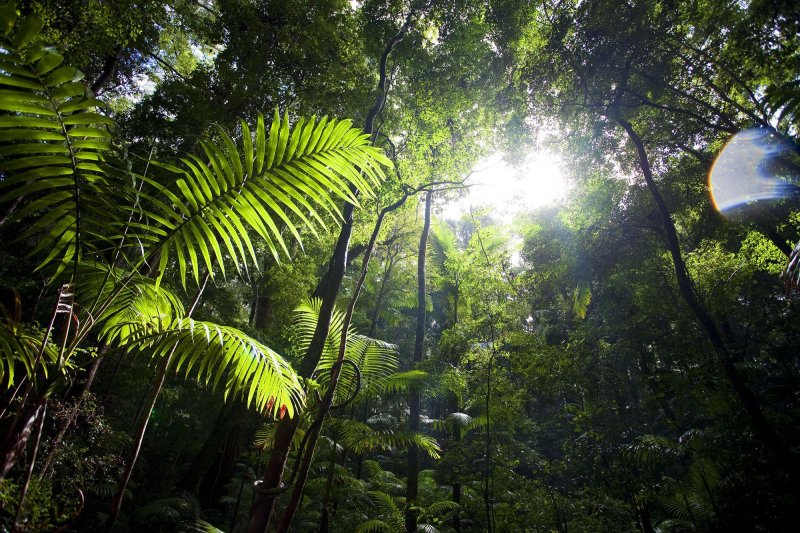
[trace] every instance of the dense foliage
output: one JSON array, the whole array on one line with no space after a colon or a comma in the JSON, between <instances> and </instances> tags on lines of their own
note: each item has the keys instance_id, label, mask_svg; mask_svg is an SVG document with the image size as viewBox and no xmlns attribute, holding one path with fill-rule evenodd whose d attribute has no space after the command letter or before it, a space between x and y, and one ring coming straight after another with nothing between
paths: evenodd
<instances>
[{"instance_id":1,"label":"dense foliage","mask_svg":"<svg viewBox=\"0 0 800 533\"><path fill-rule=\"evenodd\" d=\"M800 178L800 8L783 1L456 0L173 0L162 2L39 0L0 5L0 522L3 531L640 531L794 531L800 507L800 320L797 183ZM490 207L445 217L468 189L472 172L498 153L522 167L529 153L546 149L559 157L572 188L561 200L505 218ZM713 161L739 132L758 133L761 188L722 216ZM744 192L750 163L741 157L732 183ZM519 185L536 189L537 175Z\"/></svg>"}]
</instances>

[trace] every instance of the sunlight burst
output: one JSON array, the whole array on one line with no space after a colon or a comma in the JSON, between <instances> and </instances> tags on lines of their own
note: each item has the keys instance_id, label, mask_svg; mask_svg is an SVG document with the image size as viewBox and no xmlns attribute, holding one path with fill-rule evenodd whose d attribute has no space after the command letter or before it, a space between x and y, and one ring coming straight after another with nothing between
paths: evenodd
<instances>
[{"instance_id":1,"label":"sunlight burst","mask_svg":"<svg viewBox=\"0 0 800 533\"><path fill-rule=\"evenodd\" d=\"M514 167L504 161L501 154L495 154L479 164L466 181L469 186L468 191L458 199L450 202L443 207L441 215L444 219L456 220L472 209L487 209L498 220L507 223L518 213L552 203L564 198L571 186L564 177L561 160L550 152L542 151L530 154L522 166Z\"/></svg>"}]
</instances>

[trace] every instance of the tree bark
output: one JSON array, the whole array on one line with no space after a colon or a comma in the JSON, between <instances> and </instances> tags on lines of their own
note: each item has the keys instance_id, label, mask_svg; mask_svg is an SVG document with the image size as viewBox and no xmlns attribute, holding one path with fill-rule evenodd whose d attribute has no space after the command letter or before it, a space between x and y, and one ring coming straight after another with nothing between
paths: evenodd
<instances>
[{"instance_id":1,"label":"tree bark","mask_svg":"<svg viewBox=\"0 0 800 533\"><path fill-rule=\"evenodd\" d=\"M413 360L414 365L422 361L424 353L426 322L426 260L427 244L431 221L431 211L433 191L429 191L426 197L423 229L420 239L418 255L418 271L416 324ZM419 459L419 451L417 446L412 444L409 448L407 459L407 478L405 520L406 531L410 533L417 532L417 513L413 508L418 497ZM409 434L418 433L420 428L420 394L418 389L412 387L409 393L409 411L408 428Z\"/></svg>"},{"instance_id":2,"label":"tree bark","mask_svg":"<svg viewBox=\"0 0 800 533\"><path fill-rule=\"evenodd\" d=\"M297 508L301 501L302 494L315 449L325 418L330 410L341 373L342 364L345 356L349 329L356 304L367 275L370 259L385 216L403 205L411 193L407 191L401 198L392 204L382 209L374 225L373 231L364 253L360 274L357 280L342 323L342 331L339 341L339 348L337 360L332 369L330 380L326 393L319 407L313 424L309 432L307 445L298 467L297 475L290 499L286 508L278 531L288 531Z\"/></svg>"}]
</instances>

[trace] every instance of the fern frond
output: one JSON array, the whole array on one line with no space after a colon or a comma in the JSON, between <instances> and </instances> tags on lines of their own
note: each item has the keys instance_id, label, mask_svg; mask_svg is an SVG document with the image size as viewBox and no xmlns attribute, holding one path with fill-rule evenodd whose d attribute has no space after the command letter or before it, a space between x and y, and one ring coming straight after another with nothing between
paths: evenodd
<instances>
[{"instance_id":1,"label":"fern frond","mask_svg":"<svg viewBox=\"0 0 800 533\"><path fill-rule=\"evenodd\" d=\"M195 373L199 378L215 388L226 375L225 396L238 396L261 412L271 408L274 416L279 416L283 408L292 417L296 406L302 404L303 398L302 386L289 364L276 352L234 328L179 317L162 329L150 323L120 323L116 329L128 328L128 336L120 339L122 345L131 350L144 351L154 358L167 357L172 353L176 372ZM114 338L120 338L112 328L110 335Z\"/></svg>"},{"instance_id":2,"label":"fern frond","mask_svg":"<svg viewBox=\"0 0 800 533\"><path fill-rule=\"evenodd\" d=\"M0 384L4 388L9 388L14 385L17 375L22 370L24 377L32 377L38 369L42 369L46 374L48 364L37 364L37 359L42 348L43 332L30 329L28 325L16 322L6 314L0 324ZM43 352L44 363L52 363L58 359L58 351L55 345L46 341ZM0 311L5 311L4 307L0 306Z\"/></svg>"},{"instance_id":3,"label":"fern frond","mask_svg":"<svg viewBox=\"0 0 800 533\"><path fill-rule=\"evenodd\" d=\"M88 250L96 250L105 240L93 226L93 222L101 220L108 224L109 213L115 212L111 198L114 188L110 187L104 162L104 153L111 148L111 135L108 128L114 122L95 111L103 105L90 94L81 82L83 75L74 67L62 65L63 57L56 49L43 46L38 36L43 23L35 17L27 17L15 22L16 12L12 9L2 9L0 24L8 30L0 42L0 171L5 177L0 183L0 203L23 197L30 199L26 206L12 215L18 220L36 214L21 237L26 238L37 236L39 240L32 252L45 254L38 268L56 262L56 274L71 264L77 264Z\"/></svg>"},{"instance_id":4,"label":"fern frond","mask_svg":"<svg viewBox=\"0 0 800 533\"><path fill-rule=\"evenodd\" d=\"M276 109L268 137L261 114L255 126L255 143L249 126L242 121L242 148L220 127L215 130L216 140L204 139L200 144L205 157L186 155L175 165L159 163L160 167L169 171L175 178L166 186L156 179L141 177L152 191L142 195L146 198L145 219L135 227L134 238L152 243L152 256L159 254L159 271L163 272L172 257L177 260L183 284L189 271L198 280L201 264L211 273L217 265L223 272L226 255L238 266L251 263L258 268L256 253L249 235L251 229L264 240L276 259L289 254L283 229L300 243L302 228L317 235L317 228L326 229L325 218L340 217L336 197L357 205L358 201L350 188L357 189L366 197L373 197L375 188L384 178L383 167L391 164L381 151L371 145L368 138L348 120L301 119L290 129L288 115L281 118Z\"/></svg>"},{"instance_id":5,"label":"fern frond","mask_svg":"<svg viewBox=\"0 0 800 533\"><path fill-rule=\"evenodd\" d=\"M395 373L388 377L382 384L382 389L388 392L397 393L406 392L413 388L420 388L425 387L429 378L429 373L419 370L410 370L408 371Z\"/></svg>"},{"instance_id":6,"label":"fern frond","mask_svg":"<svg viewBox=\"0 0 800 533\"><path fill-rule=\"evenodd\" d=\"M401 532L405 530L404 515L400 508L391 495L381 491L373 491L367 492L378 508L379 514L386 522L394 532Z\"/></svg>"},{"instance_id":7,"label":"fern frond","mask_svg":"<svg viewBox=\"0 0 800 533\"><path fill-rule=\"evenodd\" d=\"M348 332L345 359L353 362L359 367L362 383L362 390L369 390L381 384L387 380L399 363L396 353L396 345L356 334L351 327ZM331 370L338 355L344 316L340 310L334 309L325 348L316 369L318 383L324 387L328 384ZM296 338L298 348L303 352L307 349L316 327L322 300L315 298L303 301L295 311ZM344 365L341 370L340 387L346 384L353 386L356 380L355 370L349 365Z\"/></svg>"},{"instance_id":8,"label":"fern frond","mask_svg":"<svg viewBox=\"0 0 800 533\"><path fill-rule=\"evenodd\" d=\"M425 452L433 459L438 459L441 450L436 440L432 437L418 433L409 433L399 430L390 429L374 430L362 423L354 421L350 421L339 429L343 444L357 453L362 454L377 450L387 450L402 449L415 445Z\"/></svg>"},{"instance_id":9,"label":"fern frond","mask_svg":"<svg viewBox=\"0 0 800 533\"><path fill-rule=\"evenodd\" d=\"M623 447L621 451L623 455L636 462L639 467L651 466L660 464L666 461L673 461L685 452L679 444L665 437L649 434L638 437L635 442Z\"/></svg>"},{"instance_id":10,"label":"fern frond","mask_svg":"<svg viewBox=\"0 0 800 533\"><path fill-rule=\"evenodd\" d=\"M87 313L94 313L93 302L100 302L98 315L88 318L100 324L99 336L109 344L124 343L126 338L140 330L142 324L148 324L156 330L164 328L176 319L184 316L184 308L179 296L162 286L158 286L153 279L102 264L79 264L79 279L76 285L77 300L84 305Z\"/></svg>"},{"instance_id":11,"label":"fern frond","mask_svg":"<svg viewBox=\"0 0 800 533\"><path fill-rule=\"evenodd\" d=\"M442 500L433 503L423 510L426 515L434 516L448 514L452 512L457 511L461 506L457 503L452 501L446 500Z\"/></svg>"},{"instance_id":12,"label":"fern frond","mask_svg":"<svg viewBox=\"0 0 800 533\"><path fill-rule=\"evenodd\" d=\"M391 525L381 520L375 519L371 519L359 525L356 530L356 533L397 533L397 530L393 529Z\"/></svg>"}]
</instances>

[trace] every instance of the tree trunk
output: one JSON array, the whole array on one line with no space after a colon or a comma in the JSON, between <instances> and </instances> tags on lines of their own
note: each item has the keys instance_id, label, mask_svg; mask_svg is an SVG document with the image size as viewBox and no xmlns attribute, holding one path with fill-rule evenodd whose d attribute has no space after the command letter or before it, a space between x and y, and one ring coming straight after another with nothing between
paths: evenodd
<instances>
[{"instance_id":1,"label":"tree trunk","mask_svg":"<svg viewBox=\"0 0 800 533\"><path fill-rule=\"evenodd\" d=\"M407 191L399 200L382 209L374 225L373 231L364 252L360 274L354 286L353 293L345 313L342 323L342 331L339 341L339 348L337 360L332 369L330 380L325 396L320 404L313 424L307 435L307 444L298 467L295 482L290 499L286 508L278 531L288 531L295 512L301 501L303 491L314 452L324 421L331 407L340 376L342 364L345 357L349 329L356 304L368 272L369 263L374 246L386 215L403 205L411 193Z\"/></svg>"},{"instance_id":2,"label":"tree trunk","mask_svg":"<svg viewBox=\"0 0 800 533\"><path fill-rule=\"evenodd\" d=\"M108 56L105 60L103 65L103 69L97 79L92 84L91 89L92 93L96 95L100 93L104 90L105 86L112 77L117 66L121 55L121 47L118 46L114 51L113 55Z\"/></svg>"},{"instance_id":3,"label":"tree trunk","mask_svg":"<svg viewBox=\"0 0 800 533\"><path fill-rule=\"evenodd\" d=\"M321 356L328 333L332 313L345 272L349 243L353 228L353 216L354 206L348 202L344 206L342 216L343 222L324 282L319 285L317 292L323 295L318 321L311 341L299 368L299 374L304 377L310 377L316 367ZM273 513L277 490L281 487L283 474L291 443L298 425L300 417L299 413L292 417L287 417L279 422L270 458L250 513L248 533L262 533L266 531ZM411 24L413 11L408 16L400 30L386 45L379 64L379 83L375 102L368 112L365 121L364 133L371 135L374 129L374 120L385 104L387 96L387 61L396 44L403 39Z\"/></svg>"},{"instance_id":4,"label":"tree trunk","mask_svg":"<svg viewBox=\"0 0 800 533\"><path fill-rule=\"evenodd\" d=\"M377 328L381 305L385 296L386 286L391 275L394 264L394 256L390 250L388 250L386 260L379 290L376 297L376 301L367 335L369 337L373 337Z\"/></svg>"},{"instance_id":5,"label":"tree trunk","mask_svg":"<svg viewBox=\"0 0 800 533\"><path fill-rule=\"evenodd\" d=\"M718 356L728 380L746 413L755 432L766 448L770 450L784 467L788 478L788 483L796 499L800 500L797 488L800 478L800 469L790 451L783 443L772 425L767 419L762 410L759 401L751 391L738 371L725 345L715 322L700 302L696 294L682 257L676 230L669 211L654 181L644 144L629 122L620 117L619 122L637 149L639 162L646 184L657 207L663 223L666 243L672 259L679 289L684 300L696 318Z\"/></svg>"},{"instance_id":6,"label":"tree trunk","mask_svg":"<svg viewBox=\"0 0 800 533\"><path fill-rule=\"evenodd\" d=\"M145 401L145 410L137 427L133 440L133 448L117 487L105 526L106 531L111 532L121 509L122 501L140 452L143 440L152 412L165 379L166 375L173 353L171 352L168 357L164 358L159 366L151 389Z\"/></svg>"},{"instance_id":7,"label":"tree trunk","mask_svg":"<svg viewBox=\"0 0 800 533\"><path fill-rule=\"evenodd\" d=\"M419 245L418 256L418 271L416 324L413 360L414 365L422 361L424 353L426 322L426 260L427 244L431 221L431 211L433 191L429 191L426 197L424 223ZM419 463L419 451L417 445L411 445L408 450L407 463L407 480L405 522L406 532L417 532L417 513L412 507L417 503L418 493ZM418 433L420 428L420 394L418 389L412 387L409 393L409 413L408 428L409 434Z\"/></svg>"},{"instance_id":8,"label":"tree trunk","mask_svg":"<svg viewBox=\"0 0 800 533\"><path fill-rule=\"evenodd\" d=\"M36 461L36 459L40 445L47 408L47 404L45 401L41 407L41 412L38 417L37 434L35 441L34 446L28 466L17 506L17 510L14 521L13 531L18 531L20 519L22 518L25 500L27 495Z\"/></svg>"},{"instance_id":9,"label":"tree trunk","mask_svg":"<svg viewBox=\"0 0 800 533\"><path fill-rule=\"evenodd\" d=\"M334 477L337 460L336 453L336 449L338 442L338 438L333 440L331 455L329 462L326 482L322 505L322 509L320 521L319 533L328 533L331 513L330 511L331 497L333 489Z\"/></svg>"}]
</instances>

